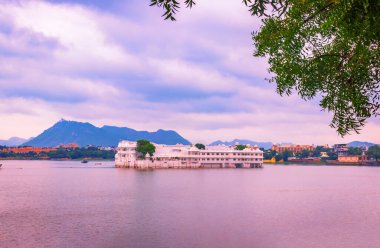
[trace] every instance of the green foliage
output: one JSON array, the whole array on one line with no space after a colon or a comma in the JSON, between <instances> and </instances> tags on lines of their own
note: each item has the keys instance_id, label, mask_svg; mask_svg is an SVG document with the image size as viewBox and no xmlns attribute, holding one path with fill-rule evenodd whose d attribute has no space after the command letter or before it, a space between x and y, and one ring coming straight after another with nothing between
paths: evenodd
<instances>
[{"instance_id":1,"label":"green foliage","mask_svg":"<svg viewBox=\"0 0 380 248\"><path fill-rule=\"evenodd\" d=\"M196 143L198 144L195 144L195 148L196 147L201 150L205 150L205 145L200 143Z\"/></svg>"},{"instance_id":2,"label":"green foliage","mask_svg":"<svg viewBox=\"0 0 380 248\"><path fill-rule=\"evenodd\" d=\"M282 152L282 154L281 154L285 162L287 162L289 157L292 157L293 156L293 152L292 152L288 150L284 150L286 151Z\"/></svg>"},{"instance_id":3,"label":"green foliage","mask_svg":"<svg viewBox=\"0 0 380 248\"><path fill-rule=\"evenodd\" d=\"M380 146L376 145L369 147L368 152L367 150L367 155L371 158L375 159L377 162L380 158Z\"/></svg>"},{"instance_id":4,"label":"green foliage","mask_svg":"<svg viewBox=\"0 0 380 248\"><path fill-rule=\"evenodd\" d=\"M253 15L270 17L266 10L269 8L271 8L276 11L282 13L286 11L288 7L288 0L242 0L243 4L248 7L250 12ZM150 6L156 6L164 10L163 16L165 20L170 19L168 20L174 21L177 19L173 16L178 13L181 6L180 2L176 0L150 0ZM186 8L192 8L196 4L194 0L183 0Z\"/></svg>"},{"instance_id":5,"label":"green foliage","mask_svg":"<svg viewBox=\"0 0 380 248\"><path fill-rule=\"evenodd\" d=\"M174 0L151 0L150 6L156 6L164 9L164 14L162 15L166 21L168 18L169 20L174 21L176 20L174 16L178 11L180 7L180 3L178 1ZM184 3L187 8L192 8L195 3L193 0L185 0Z\"/></svg>"},{"instance_id":6,"label":"green foliage","mask_svg":"<svg viewBox=\"0 0 380 248\"><path fill-rule=\"evenodd\" d=\"M332 127L336 128L339 134L344 135L352 131L358 132L369 116L379 114L379 102L380 94L379 90L380 32L380 6L376 0L343 0L339 1L329 0L301 1L289 0L286 12L282 14L275 11L271 16L264 19L260 31L253 33L253 40L256 48L255 56L269 56L270 71L275 75L270 81L277 83L277 90L280 95L289 95L295 91L305 100L321 97L320 106L325 110L333 112Z\"/></svg>"},{"instance_id":7,"label":"green foliage","mask_svg":"<svg viewBox=\"0 0 380 248\"><path fill-rule=\"evenodd\" d=\"M267 149L269 150L265 150L263 154L263 156L265 160L269 160L276 156L277 152L275 150Z\"/></svg>"},{"instance_id":8,"label":"green foliage","mask_svg":"<svg viewBox=\"0 0 380 248\"><path fill-rule=\"evenodd\" d=\"M41 153L40 156L44 156L45 155L52 159L82 159L86 158L97 159L113 159L115 155L115 151L109 151L101 150L96 147L90 147L86 148L74 148L68 149L64 148L60 148L55 151L52 151L45 154Z\"/></svg>"},{"instance_id":9,"label":"green foliage","mask_svg":"<svg viewBox=\"0 0 380 248\"><path fill-rule=\"evenodd\" d=\"M358 133L369 117L380 115L380 24L380 0L244 0L242 2L248 7L251 14L263 17L260 30L252 34L253 42L256 48L254 56L267 56L270 67L269 71L273 76L269 81L277 83L277 92L282 96L296 92L303 100L320 99L321 109L334 113L330 126L336 129L339 134L343 136L353 131ZM180 8L180 3L175 0L151 0L151 4L165 9L164 15L165 19L175 20L174 16ZM196 3L186 0L185 5L190 8Z\"/></svg>"},{"instance_id":10,"label":"green foliage","mask_svg":"<svg viewBox=\"0 0 380 248\"><path fill-rule=\"evenodd\" d=\"M306 158L310 156L310 151L306 150L302 150L302 151L296 154L296 157L301 158Z\"/></svg>"},{"instance_id":11,"label":"green foliage","mask_svg":"<svg viewBox=\"0 0 380 248\"><path fill-rule=\"evenodd\" d=\"M241 144L235 146L235 150L243 150L248 146L244 145L239 145Z\"/></svg>"},{"instance_id":12,"label":"green foliage","mask_svg":"<svg viewBox=\"0 0 380 248\"><path fill-rule=\"evenodd\" d=\"M321 156L321 152L327 152L327 153L333 150L330 148L325 148L322 146L317 146L313 152L312 151L312 156L315 157L319 157Z\"/></svg>"},{"instance_id":13,"label":"green foliage","mask_svg":"<svg viewBox=\"0 0 380 248\"><path fill-rule=\"evenodd\" d=\"M337 160L338 158L338 157L337 153L332 150L326 154L328 155L330 160Z\"/></svg>"},{"instance_id":14,"label":"green foliage","mask_svg":"<svg viewBox=\"0 0 380 248\"><path fill-rule=\"evenodd\" d=\"M281 154L277 154L276 156L275 154L275 159L277 162L283 159L283 156Z\"/></svg>"},{"instance_id":15,"label":"green foliage","mask_svg":"<svg viewBox=\"0 0 380 248\"><path fill-rule=\"evenodd\" d=\"M348 150L348 155L362 155L363 152L361 148L359 147L349 147Z\"/></svg>"},{"instance_id":16,"label":"green foliage","mask_svg":"<svg viewBox=\"0 0 380 248\"><path fill-rule=\"evenodd\" d=\"M286 162L287 160L288 162L288 158L294 156L293 152L292 152L288 150L283 151L285 152L278 153L274 150L269 149L264 151L263 156L265 160L269 160L275 157L276 161L278 161L282 159Z\"/></svg>"},{"instance_id":17,"label":"green foliage","mask_svg":"<svg viewBox=\"0 0 380 248\"><path fill-rule=\"evenodd\" d=\"M144 158L145 158L148 153L150 157L152 157L155 151L155 147L152 143L147 140L142 139L137 141L137 147L136 151L140 153L143 159Z\"/></svg>"}]
</instances>

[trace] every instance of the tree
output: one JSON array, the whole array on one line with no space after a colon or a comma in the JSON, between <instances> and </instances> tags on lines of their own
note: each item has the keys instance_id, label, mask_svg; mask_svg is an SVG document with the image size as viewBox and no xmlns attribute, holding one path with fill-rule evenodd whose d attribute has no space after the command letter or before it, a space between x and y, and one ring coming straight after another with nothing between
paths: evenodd
<instances>
[{"instance_id":1,"label":"tree","mask_svg":"<svg viewBox=\"0 0 380 248\"><path fill-rule=\"evenodd\" d=\"M205 150L205 145L200 143L196 143L198 144L195 144L195 148L196 147L201 150Z\"/></svg>"},{"instance_id":2,"label":"tree","mask_svg":"<svg viewBox=\"0 0 380 248\"><path fill-rule=\"evenodd\" d=\"M267 56L270 67L269 71L274 76L268 81L277 83L277 92L282 96L297 92L300 97L306 101L319 97L321 109L334 113L330 126L336 129L339 134L343 136L353 131L358 133L369 117L380 114L380 25L380 5L378 0L307 0L303 1L293 0L242 0L252 14L263 18L260 30L252 33L253 42L256 49L253 56ZM181 4L174 0L151 0L151 6L157 6L164 9L164 18L174 21ZM194 0L184 0L185 6L191 8L195 4Z\"/></svg>"},{"instance_id":3,"label":"tree","mask_svg":"<svg viewBox=\"0 0 380 248\"><path fill-rule=\"evenodd\" d=\"M328 155L330 160L337 160L338 158L338 157L337 153L332 150L328 152L327 155Z\"/></svg>"},{"instance_id":4,"label":"tree","mask_svg":"<svg viewBox=\"0 0 380 248\"><path fill-rule=\"evenodd\" d=\"M312 151L312 156L315 157L319 157L321 156L321 152L325 152L328 153L334 150L332 148L328 148L321 146L317 146L313 152Z\"/></svg>"},{"instance_id":5,"label":"tree","mask_svg":"<svg viewBox=\"0 0 380 248\"><path fill-rule=\"evenodd\" d=\"M367 155L372 158L376 160L377 162L380 158L380 147L379 145L375 145L370 147L369 148L367 152Z\"/></svg>"},{"instance_id":6,"label":"tree","mask_svg":"<svg viewBox=\"0 0 380 248\"><path fill-rule=\"evenodd\" d=\"M283 160L286 161L284 162L288 161L288 158L293 156L293 152L289 151L290 150L286 150L283 152L282 153Z\"/></svg>"},{"instance_id":7,"label":"tree","mask_svg":"<svg viewBox=\"0 0 380 248\"><path fill-rule=\"evenodd\" d=\"M244 145L238 144L240 145L237 145L235 146L235 150L243 150L248 146Z\"/></svg>"},{"instance_id":8,"label":"tree","mask_svg":"<svg viewBox=\"0 0 380 248\"><path fill-rule=\"evenodd\" d=\"M305 158L309 157L310 153L310 151L303 149L305 150L301 150L303 151L297 153L296 156L299 158Z\"/></svg>"},{"instance_id":9,"label":"tree","mask_svg":"<svg viewBox=\"0 0 380 248\"><path fill-rule=\"evenodd\" d=\"M283 159L282 155L281 154L277 154L276 156L275 154L275 159L277 162Z\"/></svg>"},{"instance_id":10,"label":"tree","mask_svg":"<svg viewBox=\"0 0 380 248\"><path fill-rule=\"evenodd\" d=\"M148 153L150 157L153 156L153 155L155 151L155 146L147 140L142 139L137 141L137 147L136 151L142 154L142 158L145 158Z\"/></svg>"},{"instance_id":11,"label":"tree","mask_svg":"<svg viewBox=\"0 0 380 248\"><path fill-rule=\"evenodd\" d=\"M351 155L362 155L363 151L360 147L349 147L348 150L348 154Z\"/></svg>"},{"instance_id":12,"label":"tree","mask_svg":"<svg viewBox=\"0 0 380 248\"><path fill-rule=\"evenodd\" d=\"M310 151L306 150L302 150L301 155L302 158L306 158L310 156Z\"/></svg>"},{"instance_id":13,"label":"tree","mask_svg":"<svg viewBox=\"0 0 380 248\"><path fill-rule=\"evenodd\" d=\"M277 152L275 150L269 149L264 151L262 152L264 152L263 155L263 156L265 160L269 160L276 156Z\"/></svg>"}]
</instances>

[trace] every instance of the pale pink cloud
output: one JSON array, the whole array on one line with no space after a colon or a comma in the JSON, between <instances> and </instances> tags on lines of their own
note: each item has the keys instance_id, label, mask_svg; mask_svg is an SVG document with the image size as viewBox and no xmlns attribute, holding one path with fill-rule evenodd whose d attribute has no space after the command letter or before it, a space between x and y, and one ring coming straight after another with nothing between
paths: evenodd
<instances>
[{"instance_id":1,"label":"pale pink cloud","mask_svg":"<svg viewBox=\"0 0 380 248\"><path fill-rule=\"evenodd\" d=\"M182 11L176 23L162 21L161 10L149 7L143 0L131 9L126 9L124 15L76 4L55 4L42 1L10 1L0 4L0 22L10 30L2 32L0 26L0 51L9 51L0 55L0 118L5 120L0 131L0 139L15 136L27 137L36 135L62 117L82 121L89 121L99 126L104 124L126 126L140 130L175 129L192 141L210 142L217 139L247 138L262 141L312 143L324 144L342 141L332 128L328 127L332 114L321 112L317 101L305 102L296 95L281 98L275 91L275 85L265 82L268 66L265 58L253 58L250 33L260 25L260 20L250 16L246 8L238 1L218 1L219 9L212 8L216 1L199 1L195 9ZM349 136L344 140L361 139L380 143L380 123L371 119L360 135ZM177 98L172 94L184 95ZM28 122L28 127L21 125Z\"/></svg>"}]
</instances>

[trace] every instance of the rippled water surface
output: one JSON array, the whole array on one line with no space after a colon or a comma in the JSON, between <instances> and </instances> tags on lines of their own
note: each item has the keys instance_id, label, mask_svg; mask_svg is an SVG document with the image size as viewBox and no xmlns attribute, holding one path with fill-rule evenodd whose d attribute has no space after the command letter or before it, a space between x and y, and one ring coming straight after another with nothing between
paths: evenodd
<instances>
[{"instance_id":1,"label":"rippled water surface","mask_svg":"<svg viewBox=\"0 0 380 248\"><path fill-rule=\"evenodd\" d=\"M102 162L102 166L93 163L37 161L0 161L4 165L0 172L0 247L185 247L277 247L281 248L316 247L380 247L380 168L362 167L305 166L266 166L262 169L216 169L139 171L113 168L113 162Z\"/></svg>"}]
</instances>

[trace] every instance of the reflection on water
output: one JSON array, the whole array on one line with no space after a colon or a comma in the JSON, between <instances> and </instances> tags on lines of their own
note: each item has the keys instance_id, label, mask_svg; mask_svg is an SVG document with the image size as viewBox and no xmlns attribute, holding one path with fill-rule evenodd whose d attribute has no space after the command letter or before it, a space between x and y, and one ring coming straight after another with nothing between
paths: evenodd
<instances>
[{"instance_id":1,"label":"reflection on water","mask_svg":"<svg viewBox=\"0 0 380 248\"><path fill-rule=\"evenodd\" d=\"M215 169L139 171L113 168L113 162L102 162L101 166L93 163L37 161L2 161L3 167L0 171L0 247L277 247L281 248L316 247L380 247L380 168L360 167L305 166L267 166L263 169Z\"/></svg>"}]
</instances>

